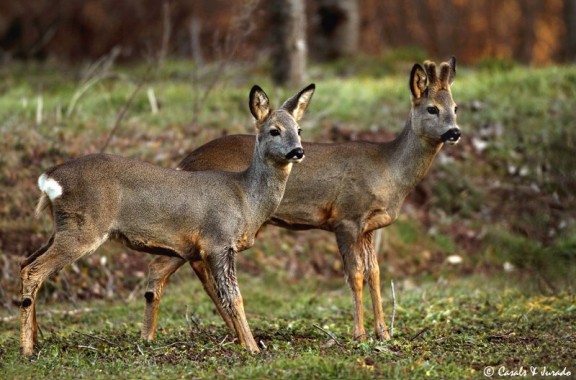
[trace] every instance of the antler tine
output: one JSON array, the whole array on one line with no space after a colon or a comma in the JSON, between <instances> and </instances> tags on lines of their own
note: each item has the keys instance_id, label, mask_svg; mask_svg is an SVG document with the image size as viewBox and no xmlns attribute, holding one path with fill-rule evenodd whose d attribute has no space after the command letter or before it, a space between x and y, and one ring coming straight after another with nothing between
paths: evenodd
<instances>
[{"instance_id":1,"label":"antler tine","mask_svg":"<svg viewBox=\"0 0 576 380\"><path fill-rule=\"evenodd\" d=\"M439 79L442 86L448 87L449 85L450 70L451 70L450 66L447 62L443 62L440 66L440 75Z\"/></svg>"},{"instance_id":2,"label":"antler tine","mask_svg":"<svg viewBox=\"0 0 576 380\"><path fill-rule=\"evenodd\" d=\"M436 69L436 64L433 62L428 60L424 62L424 68L426 72L428 79L429 86L430 85L435 84L438 80Z\"/></svg>"}]
</instances>

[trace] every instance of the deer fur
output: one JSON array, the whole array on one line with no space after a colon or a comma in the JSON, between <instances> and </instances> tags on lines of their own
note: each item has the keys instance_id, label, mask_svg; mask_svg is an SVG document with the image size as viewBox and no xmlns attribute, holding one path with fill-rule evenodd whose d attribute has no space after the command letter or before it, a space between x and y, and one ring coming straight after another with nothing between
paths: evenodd
<instances>
[{"instance_id":1,"label":"deer fur","mask_svg":"<svg viewBox=\"0 0 576 380\"><path fill-rule=\"evenodd\" d=\"M334 144L303 143L308 159L294 169L294 175L290 177L281 205L266 223L294 230L320 229L334 232L340 253L343 259L345 275L353 294L354 312L354 323L353 334L355 339L362 340L366 337L363 320L363 301L362 292L365 279L369 285L374 316L374 328L377 339L388 340L389 335L384 319L380 289L380 276L377 255L373 246L373 232L394 222L397 218L405 198L427 173L436 155L445 142L456 143L460 137L460 131L456 119L457 107L453 100L450 87L454 80L456 71L456 59L440 64L439 74L434 63L427 60L423 66L415 63L410 74L411 109L404 128L394 141L379 143L359 141ZM240 171L248 164L253 137L245 135L231 135L210 142L196 149L183 159L178 168L183 170L198 171L213 169ZM151 268L150 273L154 277L159 268ZM225 322L230 326L230 322L224 317Z\"/></svg>"},{"instance_id":2,"label":"deer fur","mask_svg":"<svg viewBox=\"0 0 576 380\"><path fill-rule=\"evenodd\" d=\"M136 250L160 255L151 265L155 273L161 272L160 281L165 281L174 267L165 265L175 260L181 266L184 262L202 263L202 280L222 314L227 316L241 343L251 352L259 351L246 320L236 276L235 254L252 246L256 232L275 210L280 202L293 164L302 160L304 153L300 142L298 120L302 116L312 97L315 86L310 85L288 100L277 110L270 110L268 97L258 86L254 86L249 97L250 110L255 118L257 132L251 157L245 170L236 173L215 171L191 172L164 168L143 162L105 154L95 154L72 160L47 170L38 180L42 193L37 210L50 209L54 225L54 231L48 243L26 259L22 265L21 344L23 355L30 355L37 340L35 301L39 287L47 277L95 250L108 239L115 239ZM159 299L162 287L156 286L145 296L151 305ZM155 323L157 319L147 316L146 324ZM144 338L152 338L148 332L143 332Z\"/></svg>"}]
</instances>

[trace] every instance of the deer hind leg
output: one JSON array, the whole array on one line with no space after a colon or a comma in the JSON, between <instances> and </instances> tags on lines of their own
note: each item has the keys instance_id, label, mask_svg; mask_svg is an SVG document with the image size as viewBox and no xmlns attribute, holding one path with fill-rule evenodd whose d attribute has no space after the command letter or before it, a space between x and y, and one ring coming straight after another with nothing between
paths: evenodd
<instances>
[{"instance_id":1,"label":"deer hind leg","mask_svg":"<svg viewBox=\"0 0 576 380\"><path fill-rule=\"evenodd\" d=\"M230 331L235 331L235 328L231 318L227 313L222 307L219 301L218 297L217 292L212 281L209 280L209 274L204 261L199 261L189 262L202 284L204 289L211 299L216 307L217 310L229 329Z\"/></svg>"},{"instance_id":2,"label":"deer hind leg","mask_svg":"<svg viewBox=\"0 0 576 380\"><path fill-rule=\"evenodd\" d=\"M143 328L141 334L142 338L149 341L153 340L155 336L157 327L157 320L160 302L164 286L171 275L187 261L179 257L167 256L157 256L149 263L149 272L147 288L145 295L146 302Z\"/></svg>"},{"instance_id":3,"label":"deer hind leg","mask_svg":"<svg viewBox=\"0 0 576 380\"><path fill-rule=\"evenodd\" d=\"M51 275L85 255L92 252L106 240L107 236L92 239L62 234L64 235L55 235L51 241L32 255L25 262L21 270L21 289L22 301L20 309L21 331L21 348L22 354L28 356L33 353L34 343L37 343L37 327L35 302L38 291L43 282Z\"/></svg>"},{"instance_id":4,"label":"deer hind leg","mask_svg":"<svg viewBox=\"0 0 576 380\"><path fill-rule=\"evenodd\" d=\"M361 256L363 252L361 244L358 240L355 227L346 226L342 226L335 231L338 245L343 260L346 279L352 291L354 307L354 320L353 339L361 341L365 340L366 334L364 327L363 302L363 290L364 272L363 261Z\"/></svg>"},{"instance_id":5,"label":"deer hind leg","mask_svg":"<svg viewBox=\"0 0 576 380\"><path fill-rule=\"evenodd\" d=\"M389 340L390 336L384 319L380 287L380 274L377 255L373 245L373 233L371 232L364 234L362 241L364 253L364 266L365 274L369 286L371 297L374 316L374 326L377 339L382 340Z\"/></svg>"},{"instance_id":6,"label":"deer hind leg","mask_svg":"<svg viewBox=\"0 0 576 380\"><path fill-rule=\"evenodd\" d=\"M54 235L52 235L47 243L43 246L26 257L21 264L21 270L25 267L42 255L50 248L53 243L54 239ZM32 337L32 341L34 345L38 345L38 335L39 327L36 319L35 304L30 308L30 318L32 318L32 331L31 333Z\"/></svg>"},{"instance_id":7,"label":"deer hind leg","mask_svg":"<svg viewBox=\"0 0 576 380\"><path fill-rule=\"evenodd\" d=\"M216 291L217 298L221 308L230 318L241 344L251 353L257 353L259 350L248 325L243 306L243 300L239 288L236 275L235 260L236 251L228 249L223 252L216 252L208 255L206 259L206 266L209 280Z\"/></svg>"}]
</instances>

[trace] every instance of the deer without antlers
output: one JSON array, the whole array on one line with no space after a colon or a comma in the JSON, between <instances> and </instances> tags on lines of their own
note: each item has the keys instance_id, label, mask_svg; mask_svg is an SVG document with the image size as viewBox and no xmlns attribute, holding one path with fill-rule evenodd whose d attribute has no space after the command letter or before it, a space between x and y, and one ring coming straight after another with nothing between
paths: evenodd
<instances>
[{"instance_id":1,"label":"deer without antlers","mask_svg":"<svg viewBox=\"0 0 576 380\"><path fill-rule=\"evenodd\" d=\"M395 140L383 143L364 142L360 141L335 144L303 143L308 159L294 169L294 175L289 179L284 197L279 207L266 223L294 230L321 229L334 232L343 261L346 278L352 291L354 308L354 339L365 340L362 291L365 278L370 289L374 318L375 335L380 340L390 339L384 319L380 289L380 276L377 255L373 246L373 231L389 225L395 221L405 198L426 174L434 158L445 142L456 143L461 135L456 120L457 107L452 98L450 87L455 77L457 61L453 58L439 65L439 73L434 62L426 61L424 67L416 63L410 72L409 86L412 97L410 114L403 130ZM184 158L178 167L183 170L196 171L215 169L234 171L243 170L248 164L254 138L246 135L232 135L214 140L198 148ZM152 277L157 268L150 268ZM223 316L227 324L231 326L227 317Z\"/></svg>"},{"instance_id":2,"label":"deer without antlers","mask_svg":"<svg viewBox=\"0 0 576 380\"><path fill-rule=\"evenodd\" d=\"M252 88L249 99L250 110L256 121L257 136L254 140L253 152L244 171L236 173L215 171L193 172L162 168L148 163L104 154L91 155L69 161L50 169L39 177L39 186L42 191L37 212L49 207L54 223L54 231L48 243L28 257L22 265L21 346L23 355L30 355L37 340L35 301L39 287L47 277L83 256L94 251L108 239L115 239L136 250L160 255L151 264L150 291L145 294L151 311L157 305L165 280L182 264L190 262L222 314L236 332L241 343L251 352L259 351L246 320L236 276L235 255L253 245L255 233L279 205L293 164L302 161L304 154L299 135L298 121L310 102L315 86L310 85L284 103L280 109L270 110L268 97L257 85ZM157 307L153 316L147 312L145 317L147 329L143 330L142 336L151 340L156 321Z\"/></svg>"}]
</instances>

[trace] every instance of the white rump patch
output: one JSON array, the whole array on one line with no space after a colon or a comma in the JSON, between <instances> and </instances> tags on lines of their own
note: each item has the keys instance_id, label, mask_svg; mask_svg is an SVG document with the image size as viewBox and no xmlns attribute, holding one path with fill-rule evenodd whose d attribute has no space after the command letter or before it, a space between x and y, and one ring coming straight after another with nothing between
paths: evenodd
<instances>
[{"instance_id":1,"label":"white rump patch","mask_svg":"<svg viewBox=\"0 0 576 380\"><path fill-rule=\"evenodd\" d=\"M55 180L48 177L45 172L39 177L38 182L39 189L43 192L47 194L50 200L53 200L58 197L61 196L63 191L61 185Z\"/></svg>"}]
</instances>

